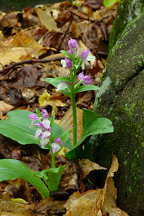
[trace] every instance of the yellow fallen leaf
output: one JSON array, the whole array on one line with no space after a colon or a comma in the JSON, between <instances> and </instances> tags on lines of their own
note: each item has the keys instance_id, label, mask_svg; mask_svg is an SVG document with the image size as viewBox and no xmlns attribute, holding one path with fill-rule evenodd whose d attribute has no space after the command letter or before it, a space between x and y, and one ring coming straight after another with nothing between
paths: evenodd
<instances>
[{"instance_id":1,"label":"yellow fallen leaf","mask_svg":"<svg viewBox=\"0 0 144 216\"><path fill-rule=\"evenodd\" d=\"M56 98L58 98L58 94L57 96L55 95L56 96L52 95L51 95L46 91L45 90L41 96L39 96L38 102L39 100L39 105L42 107L49 105L53 107L53 108L58 107L62 107L66 105L59 99Z\"/></svg>"},{"instance_id":2,"label":"yellow fallen leaf","mask_svg":"<svg viewBox=\"0 0 144 216\"><path fill-rule=\"evenodd\" d=\"M62 147L60 151L58 153L59 156L65 156L65 153L68 152L68 149L64 147Z\"/></svg>"},{"instance_id":3,"label":"yellow fallen leaf","mask_svg":"<svg viewBox=\"0 0 144 216\"><path fill-rule=\"evenodd\" d=\"M28 59L32 58L33 54L33 50L31 48L19 47L13 47L11 48L0 48L0 64L5 65L10 64L12 62L17 62Z\"/></svg>"}]
</instances>

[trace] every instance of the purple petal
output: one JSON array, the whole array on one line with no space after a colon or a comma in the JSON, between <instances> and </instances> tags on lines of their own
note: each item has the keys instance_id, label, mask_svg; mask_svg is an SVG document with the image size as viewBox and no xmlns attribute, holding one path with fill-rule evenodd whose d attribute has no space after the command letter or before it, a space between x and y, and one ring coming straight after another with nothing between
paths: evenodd
<instances>
[{"instance_id":1,"label":"purple petal","mask_svg":"<svg viewBox=\"0 0 144 216\"><path fill-rule=\"evenodd\" d=\"M68 53L69 51L69 55L70 53L72 56L73 52L73 49L69 49Z\"/></svg>"},{"instance_id":2,"label":"purple petal","mask_svg":"<svg viewBox=\"0 0 144 216\"><path fill-rule=\"evenodd\" d=\"M79 73L77 77L79 79L77 80L82 80L83 82L84 77L84 73L82 72L80 73Z\"/></svg>"},{"instance_id":3,"label":"purple petal","mask_svg":"<svg viewBox=\"0 0 144 216\"><path fill-rule=\"evenodd\" d=\"M91 76L87 75L83 75L85 74L82 72L78 75L77 79L78 77L78 81L79 80L84 82L82 83L87 85L88 84L92 84L92 80Z\"/></svg>"},{"instance_id":4,"label":"purple petal","mask_svg":"<svg viewBox=\"0 0 144 216\"><path fill-rule=\"evenodd\" d=\"M86 60L90 52L90 50L83 50L80 55L83 60Z\"/></svg>"},{"instance_id":5,"label":"purple petal","mask_svg":"<svg viewBox=\"0 0 144 216\"><path fill-rule=\"evenodd\" d=\"M84 83L84 84L88 85L86 84L92 84L92 78L90 76L86 75L85 77L84 75L84 81L83 79Z\"/></svg>"},{"instance_id":6,"label":"purple petal","mask_svg":"<svg viewBox=\"0 0 144 216\"><path fill-rule=\"evenodd\" d=\"M29 119L34 120L38 120L39 119L37 115L34 113L30 114L28 116Z\"/></svg>"},{"instance_id":7,"label":"purple petal","mask_svg":"<svg viewBox=\"0 0 144 216\"><path fill-rule=\"evenodd\" d=\"M60 139L59 137L55 139L55 143L61 144L60 143L62 142L61 137Z\"/></svg>"},{"instance_id":8,"label":"purple petal","mask_svg":"<svg viewBox=\"0 0 144 216\"><path fill-rule=\"evenodd\" d=\"M43 126L42 122L37 122L32 125L42 128L43 128Z\"/></svg>"},{"instance_id":9,"label":"purple petal","mask_svg":"<svg viewBox=\"0 0 144 216\"><path fill-rule=\"evenodd\" d=\"M49 114L48 116L48 113L46 109L42 109L41 111L43 118L48 118Z\"/></svg>"},{"instance_id":10,"label":"purple petal","mask_svg":"<svg viewBox=\"0 0 144 216\"><path fill-rule=\"evenodd\" d=\"M70 50L78 47L77 41L75 39L71 39L68 41L68 45Z\"/></svg>"},{"instance_id":11,"label":"purple petal","mask_svg":"<svg viewBox=\"0 0 144 216\"><path fill-rule=\"evenodd\" d=\"M72 61L69 59L67 58L65 59L66 65L67 68L71 68L73 65Z\"/></svg>"}]
</instances>

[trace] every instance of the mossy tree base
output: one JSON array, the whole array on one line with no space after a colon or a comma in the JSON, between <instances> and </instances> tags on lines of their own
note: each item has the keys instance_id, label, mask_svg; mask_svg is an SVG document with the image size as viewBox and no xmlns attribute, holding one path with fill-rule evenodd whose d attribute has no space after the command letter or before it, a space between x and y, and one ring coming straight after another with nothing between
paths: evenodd
<instances>
[{"instance_id":1,"label":"mossy tree base","mask_svg":"<svg viewBox=\"0 0 144 216\"><path fill-rule=\"evenodd\" d=\"M144 216L144 69L144 15L141 15L131 22L125 29L113 48L108 58L107 71L107 75L111 77L113 83L111 89L103 96L100 104L99 111L112 120L116 131L112 134L106 135L99 139L99 145L97 149L97 161L104 165L110 164L112 153L116 153L119 159L120 165L120 169L116 180L119 191L119 196L118 198L120 206L128 212L132 216Z\"/></svg>"}]
</instances>

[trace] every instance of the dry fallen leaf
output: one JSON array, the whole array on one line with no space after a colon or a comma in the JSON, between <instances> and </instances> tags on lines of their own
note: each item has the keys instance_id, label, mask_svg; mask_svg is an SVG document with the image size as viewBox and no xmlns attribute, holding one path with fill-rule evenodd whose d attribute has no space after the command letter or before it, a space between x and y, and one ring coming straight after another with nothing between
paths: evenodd
<instances>
[{"instance_id":1,"label":"dry fallen leaf","mask_svg":"<svg viewBox=\"0 0 144 216\"><path fill-rule=\"evenodd\" d=\"M6 113L14 108L15 107L11 105L4 102L5 101L0 101L0 113Z\"/></svg>"},{"instance_id":2,"label":"dry fallen leaf","mask_svg":"<svg viewBox=\"0 0 144 216\"><path fill-rule=\"evenodd\" d=\"M123 211L116 206L117 189L115 188L113 178L114 174L118 169L118 161L117 157L113 154L112 164L107 176L104 188L103 189L91 190L88 191L83 193L77 192L71 195L67 201L65 205L67 211L65 215L66 216L103 216L107 215L112 216L128 216L128 214Z\"/></svg>"},{"instance_id":3,"label":"dry fallen leaf","mask_svg":"<svg viewBox=\"0 0 144 216\"><path fill-rule=\"evenodd\" d=\"M32 37L28 31L21 30L21 31L16 34L13 38L12 42L11 42L10 46L15 47L24 47L31 48L33 50L33 54L36 56L38 56L46 52L46 49L41 45Z\"/></svg>"},{"instance_id":4,"label":"dry fallen leaf","mask_svg":"<svg viewBox=\"0 0 144 216\"><path fill-rule=\"evenodd\" d=\"M44 7L42 8L35 8L35 10L40 20L41 24L42 25L50 31L58 31L58 29L55 21L51 14L51 11L49 7Z\"/></svg>"},{"instance_id":5,"label":"dry fallen leaf","mask_svg":"<svg viewBox=\"0 0 144 216\"><path fill-rule=\"evenodd\" d=\"M91 161L87 159L83 159L79 160L79 165L81 169L82 173L83 176L81 177L85 178L91 171L96 170L105 170L108 168L103 167L98 164Z\"/></svg>"},{"instance_id":6,"label":"dry fallen leaf","mask_svg":"<svg viewBox=\"0 0 144 216\"><path fill-rule=\"evenodd\" d=\"M26 204L22 203L9 200L3 201L5 200L0 200L0 216L32 216L32 214L31 210L28 210L29 206Z\"/></svg>"},{"instance_id":7,"label":"dry fallen leaf","mask_svg":"<svg viewBox=\"0 0 144 216\"><path fill-rule=\"evenodd\" d=\"M65 206L67 210L66 214L64 215L67 216L102 216L101 209L100 210L101 206L102 199L101 199L103 191L103 189L100 189L96 190L90 190L86 192L81 194L80 192L76 192L70 196L70 197L66 203Z\"/></svg>"}]
</instances>

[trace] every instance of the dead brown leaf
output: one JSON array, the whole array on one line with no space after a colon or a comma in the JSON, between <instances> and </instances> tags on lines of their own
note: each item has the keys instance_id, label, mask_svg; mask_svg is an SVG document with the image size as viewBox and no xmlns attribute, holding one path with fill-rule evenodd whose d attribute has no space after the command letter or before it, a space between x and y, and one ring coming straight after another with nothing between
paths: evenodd
<instances>
[{"instance_id":1,"label":"dead brown leaf","mask_svg":"<svg viewBox=\"0 0 144 216\"><path fill-rule=\"evenodd\" d=\"M10 46L15 47L22 47L31 48L33 51L33 55L38 56L42 54L47 50L45 49L44 48L44 47L37 42L27 31L21 30L23 31L18 32L13 38L12 42L11 42Z\"/></svg>"},{"instance_id":2,"label":"dead brown leaf","mask_svg":"<svg viewBox=\"0 0 144 216\"><path fill-rule=\"evenodd\" d=\"M35 10L40 20L41 24L42 25L47 29L50 31L58 31L58 29L55 21L51 14L51 9L47 7L42 7L44 8L35 8Z\"/></svg>"},{"instance_id":3,"label":"dead brown leaf","mask_svg":"<svg viewBox=\"0 0 144 216\"><path fill-rule=\"evenodd\" d=\"M82 175L82 178L85 178L91 171L96 170L105 170L108 168L103 167L98 164L91 161L87 159L83 159L79 160L79 165L81 169L83 177Z\"/></svg>"},{"instance_id":4,"label":"dead brown leaf","mask_svg":"<svg viewBox=\"0 0 144 216\"><path fill-rule=\"evenodd\" d=\"M114 185L113 177L115 172L118 170L118 161L117 157L113 154L112 164L107 176L104 188L103 189L91 190L88 191L83 193L77 192L70 196L70 197L66 203L65 206L67 210L65 216L79 216L77 215L84 216L102 216L106 215L113 216L113 215L118 216L127 216L129 215L117 207L116 203L117 191Z\"/></svg>"},{"instance_id":5,"label":"dead brown leaf","mask_svg":"<svg viewBox=\"0 0 144 216\"><path fill-rule=\"evenodd\" d=\"M66 203L65 206L67 210L65 216L99 216L97 215L102 216L101 209L102 195L103 190L101 189L97 189L99 190L91 190L81 194L80 192L76 192L70 196L70 197Z\"/></svg>"},{"instance_id":6,"label":"dead brown leaf","mask_svg":"<svg viewBox=\"0 0 144 216\"><path fill-rule=\"evenodd\" d=\"M9 200L3 201L5 200L0 200L0 216L32 216L32 212L29 210L28 209L28 205L26 204L24 204L17 202Z\"/></svg>"},{"instance_id":7,"label":"dead brown leaf","mask_svg":"<svg viewBox=\"0 0 144 216\"><path fill-rule=\"evenodd\" d=\"M5 101L0 101L0 113L6 113L14 108L15 107L11 105L4 102Z\"/></svg>"}]
</instances>

